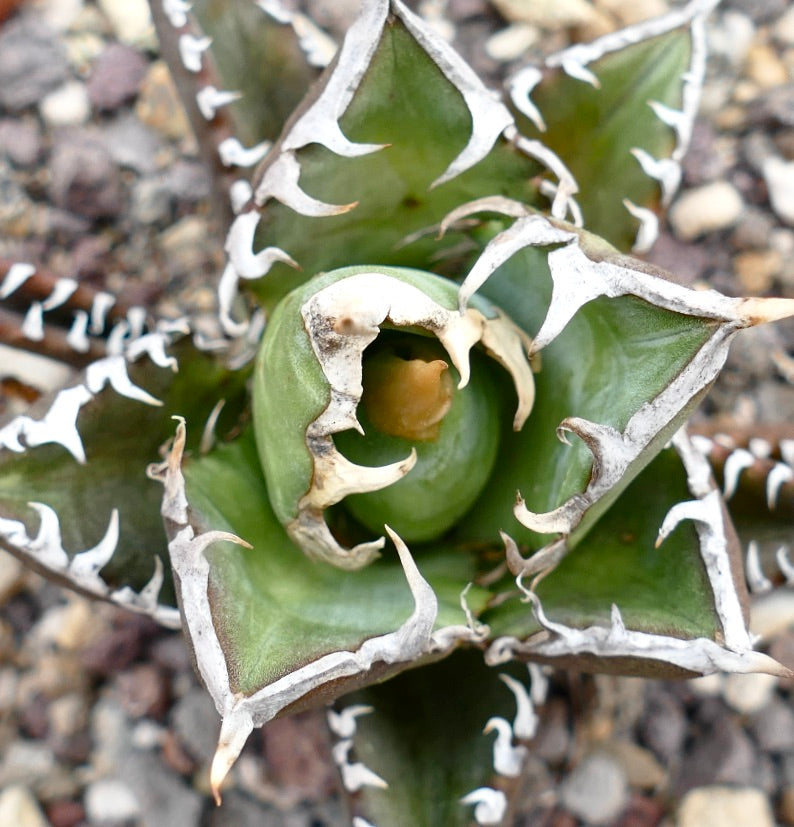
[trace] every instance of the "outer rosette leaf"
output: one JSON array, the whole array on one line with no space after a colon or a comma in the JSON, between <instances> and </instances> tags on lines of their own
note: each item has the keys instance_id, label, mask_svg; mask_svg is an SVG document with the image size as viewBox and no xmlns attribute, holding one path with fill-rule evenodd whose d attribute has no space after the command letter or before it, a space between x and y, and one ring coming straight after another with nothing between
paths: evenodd
<instances>
[{"instance_id":1,"label":"outer rosette leaf","mask_svg":"<svg viewBox=\"0 0 794 827\"><path fill-rule=\"evenodd\" d=\"M234 125L236 137L247 147L263 140L274 140L284 124L319 73L318 67L323 67L330 61L336 48L333 42L304 16L287 11L280 2L228 2L224 0L200 0L192 4L191 12L200 24L204 37L208 38L207 48L212 57L222 88L239 92L240 98L229 105L228 112ZM302 45L309 49L308 60Z\"/></svg>"},{"instance_id":2,"label":"outer rosette leaf","mask_svg":"<svg viewBox=\"0 0 794 827\"><path fill-rule=\"evenodd\" d=\"M514 533L510 510L527 531L518 528L515 539L534 550L562 536L572 548L629 483L683 424L721 369L731 337L741 328L791 313L788 300L729 299L716 293L687 290L665 279L662 272L622 257L597 238L528 213L493 238L460 287L462 304L479 288L499 307L510 307L513 320L533 338L533 351L541 353L543 366L537 377L537 399L533 414L519 434L504 436L498 475L472 511L458 526L458 537L486 541L501 529ZM480 210L503 210L507 207L496 199L456 211L458 217ZM522 495L515 509L509 505L516 490Z\"/></svg>"},{"instance_id":3,"label":"outer rosette leaf","mask_svg":"<svg viewBox=\"0 0 794 827\"><path fill-rule=\"evenodd\" d=\"M516 599L503 600L484 616L495 639L485 658L494 665L516 656L551 660L590 670L649 675L701 674L717 670L741 672L760 671L783 674L788 671L766 656L753 652L747 625L748 604L739 547L724 504L710 476L708 464L682 431L674 439L675 450L664 450L630 486L581 543L538 582L532 593L522 583L532 572L508 537L508 561L523 594L524 609ZM524 612L527 602L533 613Z\"/></svg>"},{"instance_id":4,"label":"outer rosette leaf","mask_svg":"<svg viewBox=\"0 0 794 827\"><path fill-rule=\"evenodd\" d=\"M318 272L356 264L393 264L438 269L472 256L472 243L455 227L442 242L433 239L442 216L462 202L497 191L529 203L539 199L531 179L544 167L530 154L539 147L518 140L511 114L492 92L484 87L464 61L400 3L370 0L347 36L333 65L295 115L255 176L253 201L234 224L226 242L231 264L224 289L237 279L253 279L269 274L251 287L269 310L304 278ZM304 276L286 265L298 263Z\"/></svg>"},{"instance_id":5,"label":"outer rosette leaf","mask_svg":"<svg viewBox=\"0 0 794 827\"><path fill-rule=\"evenodd\" d=\"M166 624L179 625L175 610L162 604L174 600L169 578L161 597L166 546L159 510L161 488L146 476L146 463L156 459L170 429L170 417L178 411L189 416L199 436L215 405L223 398L230 404L218 428L227 430L237 419L245 377L244 372L231 372L215 359L197 350L187 338L169 347L170 334L151 333L131 344L126 355L109 356L89 366L77 383L41 400L30 412L7 421L0 430L0 543L14 554L70 587L152 614Z\"/></svg>"},{"instance_id":6,"label":"outer rosette leaf","mask_svg":"<svg viewBox=\"0 0 794 827\"><path fill-rule=\"evenodd\" d=\"M705 68L705 18L715 3L708 0L694 0L682 8L607 35L591 43L578 44L546 58L542 72L533 65L515 73L508 84L513 103L524 115L519 124L527 136L539 138L567 164L579 185L578 201L586 228L625 250L646 251L654 242L658 231L657 207L669 204L681 180L681 161L688 148Z\"/></svg>"},{"instance_id":7,"label":"outer rosette leaf","mask_svg":"<svg viewBox=\"0 0 794 827\"><path fill-rule=\"evenodd\" d=\"M545 699L545 677L535 668L530 686L526 669L516 665L500 673L485 666L477 653L461 653L432 666L406 673L387 683L366 689L340 701L328 714L329 727L337 740L332 750L355 818L384 827L437 825L512 824L514 800L522 794L524 765L537 724L535 705Z\"/></svg>"},{"instance_id":8,"label":"outer rosette leaf","mask_svg":"<svg viewBox=\"0 0 794 827\"><path fill-rule=\"evenodd\" d=\"M169 548L187 631L195 653L198 669L224 721L211 779L216 792L251 730L282 712L325 701L418 664L444 656L460 642L480 639L482 631L469 624L461 605L461 594L475 572L473 556L457 550L431 555L417 565L404 545L394 534L399 560L390 554L362 571L347 572L312 562L294 546L270 508L253 438L250 433L204 457L182 458L185 433L182 426L162 477L166 488L163 509L170 540ZM474 611L481 608L485 593L473 589L467 597Z\"/></svg>"}]
</instances>

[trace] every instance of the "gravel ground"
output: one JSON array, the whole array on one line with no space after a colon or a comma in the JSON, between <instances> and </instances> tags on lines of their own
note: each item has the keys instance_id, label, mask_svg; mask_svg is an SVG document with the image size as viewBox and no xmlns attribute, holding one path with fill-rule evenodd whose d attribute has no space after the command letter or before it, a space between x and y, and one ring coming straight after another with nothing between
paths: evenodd
<instances>
[{"instance_id":1,"label":"gravel ground","mask_svg":"<svg viewBox=\"0 0 794 827\"><path fill-rule=\"evenodd\" d=\"M216 713L194 676L183 640L143 619L64 593L0 554L0 827L97 825L163 827L274 825L296 827L345 824L319 714L273 722L250 739L219 809L208 797L207 770L219 727ZM55 274L123 294L129 303L157 303L161 311L209 313L214 305L210 285L222 266L222 244L209 207L210 186L185 119L175 115L174 91L138 2L127 0L40 0L0 25L0 258L34 261ZM794 824L794 684L759 675L672 683L557 674L533 753L522 824L549 827L600 824L624 827ZM733 294L794 296L794 9L782 0L732 0L713 18L710 76L685 171L684 188L650 257L690 284L704 283ZM496 4L512 26L494 39L497 16L484 13L482 0L448 0L462 48L477 48L479 70L494 78L521 49L565 44L560 18L587 36L663 6L662 0L604 0L589 11L582 2L535 3L546 19L523 20L528 4L501 0ZM781 325L741 338L700 418L740 424L794 419L793 325ZM792 595L780 592L773 621L755 620L772 655L794 667ZM22 404L23 391L8 375L0 377L0 414ZM307 3L317 15L339 13L352 4ZM169 293L163 294L162 272L170 274Z\"/></svg>"}]
</instances>

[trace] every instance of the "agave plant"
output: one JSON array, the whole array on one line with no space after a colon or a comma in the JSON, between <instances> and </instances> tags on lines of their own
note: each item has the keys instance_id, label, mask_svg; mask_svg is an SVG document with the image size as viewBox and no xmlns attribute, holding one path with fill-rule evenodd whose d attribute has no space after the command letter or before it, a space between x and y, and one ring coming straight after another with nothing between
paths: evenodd
<instances>
[{"instance_id":1,"label":"agave plant","mask_svg":"<svg viewBox=\"0 0 794 827\"><path fill-rule=\"evenodd\" d=\"M752 649L744 575L736 535L702 449L714 443L689 439L684 425L717 376L736 332L794 313L794 303L781 299L737 299L682 287L666 273L626 254L652 246L660 212L676 191L696 111L705 62L705 18L716 2L695 0L667 15L570 48L512 72L502 94L487 87L430 23L399 0L365 0L339 47L307 17L276 2L151 1L163 53L188 97L186 107L222 190L225 167L258 165L252 177L234 182L215 336L193 331L190 319L157 320L135 308L116 316L105 351L76 381L0 428L0 541L5 548L71 587L182 627L223 724L210 778L215 797L251 731L277 716L329 703L328 721L355 825L509 823L545 682L541 663L632 675L690 676L718 671L788 673L779 663ZM104 331L114 298L99 293L75 313L66 346L85 352ZM76 283L59 280L28 311L21 337L41 341L44 313L78 305ZM32 263L7 266L0 295L7 300L43 278ZM783 460L772 485L775 494L794 474Z\"/></svg>"}]
</instances>

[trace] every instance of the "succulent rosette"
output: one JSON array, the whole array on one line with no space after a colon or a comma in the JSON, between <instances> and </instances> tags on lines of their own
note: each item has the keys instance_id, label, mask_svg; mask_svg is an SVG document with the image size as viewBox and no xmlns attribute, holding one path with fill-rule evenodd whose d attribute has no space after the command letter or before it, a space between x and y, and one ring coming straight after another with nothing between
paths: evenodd
<instances>
[{"instance_id":1,"label":"succulent rosette","mask_svg":"<svg viewBox=\"0 0 794 827\"><path fill-rule=\"evenodd\" d=\"M361 691L357 701L329 713L339 765L359 823L404 824L408 806L419 824L502 823L526 751L543 676L535 666L530 696L523 661L643 675L693 675L717 670L782 672L779 664L752 649L741 563L731 523L705 461L682 428L720 370L735 332L793 312L785 300L737 299L678 286L668 275L619 251L652 244L659 208L673 195L692 125L703 66L703 24L711 3L693 2L667 16L562 52L512 74L504 98L486 87L440 35L398 0L367 0L328 67L269 147L237 206L226 244L228 264L219 285L219 319L227 338L221 358L164 328L81 382L65 417L14 419L0 434L11 451L0 486L4 543L47 567L55 543L61 574L92 564L92 577L123 547L149 563L161 550L158 510L129 498L143 483L119 467L118 457L141 454L141 423L152 454L169 433L168 416L182 417L165 459L149 471L165 488L161 507L181 618L201 676L224 720L211 778L216 794L252 729L279 715ZM215 38L256 14L258 41L305 48L321 64L326 44L301 16L264 1L218 17L210 3L197 3L198 19ZM155 584L120 578L77 585L147 611L164 611ZM239 133L246 135L286 118L269 96L253 92L231 105ZM466 740L489 723L468 758L449 762L448 747L428 732L442 718ZM251 86L246 67L219 43L214 58L228 88ZM176 5L166 3L155 15L163 42L187 24ZM96 519L117 526L98 555L85 507L91 496ZM52 468L68 466L81 484L65 492ZM110 414L120 427L112 443L101 434ZM100 462L105 469L98 499L90 475ZM63 550L57 515L67 528L71 555ZM132 397L138 418L115 413ZM213 107L236 100L214 88ZM398 729L408 748L387 740ZM28 501L41 518L36 535Z\"/></svg>"}]
</instances>

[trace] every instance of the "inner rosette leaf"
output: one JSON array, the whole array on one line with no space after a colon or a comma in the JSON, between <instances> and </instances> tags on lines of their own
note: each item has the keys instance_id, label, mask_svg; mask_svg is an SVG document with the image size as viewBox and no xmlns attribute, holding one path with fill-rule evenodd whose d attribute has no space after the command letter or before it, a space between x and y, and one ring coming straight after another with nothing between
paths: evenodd
<instances>
[{"instance_id":1,"label":"inner rosette leaf","mask_svg":"<svg viewBox=\"0 0 794 827\"><path fill-rule=\"evenodd\" d=\"M489 360L494 360L509 373L518 399L512 427L521 429L534 402L534 382L528 356L532 341L499 309L479 297L460 313L457 284L420 271L386 267L353 267L318 275L289 295L272 315L260 350L254 380L253 407L257 445L274 511L292 539L309 556L348 570L362 567L375 558L385 542L384 536L353 543L363 531L350 515L371 531L381 531L387 522L413 542L435 539L452 527L484 489L497 454L503 396ZM345 509L329 528L329 509L344 501Z\"/></svg>"}]
</instances>

